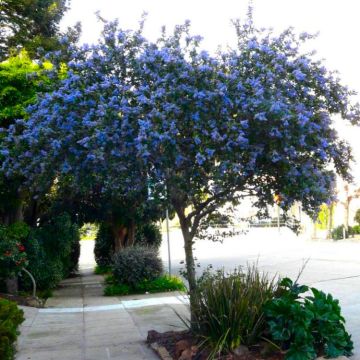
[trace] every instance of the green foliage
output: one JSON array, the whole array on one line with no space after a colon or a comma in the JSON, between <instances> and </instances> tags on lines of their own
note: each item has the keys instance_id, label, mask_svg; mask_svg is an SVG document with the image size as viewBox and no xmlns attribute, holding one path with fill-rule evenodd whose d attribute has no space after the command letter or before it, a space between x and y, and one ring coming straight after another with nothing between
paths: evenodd
<instances>
[{"instance_id":1,"label":"green foliage","mask_svg":"<svg viewBox=\"0 0 360 360\"><path fill-rule=\"evenodd\" d=\"M157 250L153 248L147 247L134 246L126 248L117 253L114 258L113 273L117 283L129 285L135 287L140 283L146 280L151 281L159 277L163 271L163 266Z\"/></svg>"},{"instance_id":2,"label":"green foliage","mask_svg":"<svg viewBox=\"0 0 360 360\"><path fill-rule=\"evenodd\" d=\"M354 225L352 228L352 233L355 234L360 234L360 225Z\"/></svg>"},{"instance_id":3,"label":"green foliage","mask_svg":"<svg viewBox=\"0 0 360 360\"><path fill-rule=\"evenodd\" d=\"M324 204L322 206L321 204L320 210L316 223L317 228L322 229L320 230L325 230L328 228L328 224L330 220L331 213L330 208L328 205Z\"/></svg>"},{"instance_id":4,"label":"green foliage","mask_svg":"<svg viewBox=\"0 0 360 360\"><path fill-rule=\"evenodd\" d=\"M23 315L23 311L19 309L15 303L11 301L3 299L0 299L0 359L5 360L12 360L14 355L15 350L14 345L17 339L18 333L18 326L25 320Z\"/></svg>"},{"instance_id":5,"label":"green foliage","mask_svg":"<svg viewBox=\"0 0 360 360\"><path fill-rule=\"evenodd\" d=\"M101 267L107 267L113 265L114 249L114 238L112 230L109 224L105 223L101 223L97 232L95 240L95 248L94 250L96 263ZM149 246L159 248L162 240L161 232L158 226L152 223L147 223L136 226L136 233L135 246Z\"/></svg>"},{"instance_id":6,"label":"green foliage","mask_svg":"<svg viewBox=\"0 0 360 360\"><path fill-rule=\"evenodd\" d=\"M246 269L239 268L228 274L222 270L212 274L207 270L198 281L198 285L195 295L195 303L194 312L195 322L192 327L196 334L203 338L206 345L213 350L213 355L222 353L223 351L230 352L241 344L250 345L259 340L265 325L263 310L263 305L273 297L277 286L275 280L270 280L266 274L261 274L255 265Z\"/></svg>"},{"instance_id":7,"label":"green foliage","mask_svg":"<svg viewBox=\"0 0 360 360\"><path fill-rule=\"evenodd\" d=\"M120 296L124 295L149 293L153 293L173 291L186 291L185 286L181 279L175 276L164 275L152 280L145 280L139 283L135 286L128 286L130 285L115 283L113 277L107 280L108 284L105 289L104 292L105 295L110 296L118 295Z\"/></svg>"},{"instance_id":8,"label":"green foliage","mask_svg":"<svg viewBox=\"0 0 360 360\"><path fill-rule=\"evenodd\" d=\"M0 126L7 127L17 119L27 118L26 107L35 102L37 92L46 90L51 81L46 76L45 70L51 68L51 64L46 62L41 66L31 60L26 52L22 51L19 55L9 58L7 61L0 63Z\"/></svg>"},{"instance_id":9,"label":"green foliage","mask_svg":"<svg viewBox=\"0 0 360 360\"><path fill-rule=\"evenodd\" d=\"M145 223L145 224L138 226L136 230L136 238L135 243L136 245L147 246L151 246L157 248L159 248L161 244L162 238L161 232L159 227L156 224L152 223Z\"/></svg>"},{"instance_id":10,"label":"green foliage","mask_svg":"<svg viewBox=\"0 0 360 360\"><path fill-rule=\"evenodd\" d=\"M111 229L109 225L105 223L101 223L97 232L95 240L95 247L94 251L95 257L96 262L99 267L107 267L111 266L113 262L114 248L114 244L113 235Z\"/></svg>"},{"instance_id":11,"label":"green foliage","mask_svg":"<svg viewBox=\"0 0 360 360\"><path fill-rule=\"evenodd\" d=\"M360 225L360 210L359 208L356 212L354 219L355 222Z\"/></svg>"},{"instance_id":12,"label":"green foliage","mask_svg":"<svg viewBox=\"0 0 360 360\"><path fill-rule=\"evenodd\" d=\"M25 223L19 222L8 226L0 225L0 274L3 278L16 275L20 272L22 267L26 267L28 263L27 256L25 251L24 242L29 233L29 227Z\"/></svg>"},{"instance_id":13,"label":"green foliage","mask_svg":"<svg viewBox=\"0 0 360 360\"><path fill-rule=\"evenodd\" d=\"M0 20L2 25L0 32L0 60L5 58L19 46L26 48L33 56L39 56L38 48L42 48L46 51L53 50L60 47L58 37L60 36L59 23L64 14L67 9L68 0L2 0L0 3ZM69 37L77 38L79 29L68 31Z\"/></svg>"},{"instance_id":14,"label":"green foliage","mask_svg":"<svg viewBox=\"0 0 360 360\"><path fill-rule=\"evenodd\" d=\"M344 237L344 225L340 225L332 230L331 235L333 240L342 240ZM354 234L353 230L351 226L349 226L347 232L345 229L345 238L347 238L353 235Z\"/></svg>"},{"instance_id":15,"label":"green foliage","mask_svg":"<svg viewBox=\"0 0 360 360\"><path fill-rule=\"evenodd\" d=\"M98 230L98 226L95 224L87 223L83 225L80 230L81 241L92 240L94 240L96 237Z\"/></svg>"},{"instance_id":16,"label":"green foliage","mask_svg":"<svg viewBox=\"0 0 360 360\"><path fill-rule=\"evenodd\" d=\"M153 280L145 280L141 282L136 286L135 290L142 293L147 292L152 293L172 291L186 291L186 288L183 282L179 277L167 275L163 275Z\"/></svg>"},{"instance_id":17,"label":"green foliage","mask_svg":"<svg viewBox=\"0 0 360 360\"><path fill-rule=\"evenodd\" d=\"M98 275L103 275L111 273L111 266L104 266L96 265L95 270L94 268L94 273Z\"/></svg>"},{"instance_id":18,"label":"green foliage","mask_svg":"<svg viewBox=\"0 0 360 360\"><path fill-rule=\"evenodd\" d=\"M301 286L287 278L281 280L279 291L279 296L269 301L265 306L265 311L267 318L271 340L279 344L282 349L286 351L286 360L309 360L321 355L332 358L342 355L351 355L353 346L350 335L345 330L345 321L341 314L341 310L338 300L334 299L330 294L326 294L314 288L309 289L307 286ZM310 290L312 295L306 296L302 295Z\"/></svg>"},{"instance_id":19,"label":"green foliage","mask_svg":"<svg viewBox=\"0 0 360 360\"><path fill-rule=\"evenodd\" d=\"M25 109L36 101L37 96L37 92L46 91L50 85L50 81L46 75L46 70L52 66L45 61L41 66L31 60L26 52L22 51L19 55L11 57L5 62L0 63L0 127L9 128L16 120L28 118ZM15 215L20 204L18 189L24 179L20 178L7 178L2 174L0 177L0 221L4 222L11 223L16 219ZM0 134L0 142L2 137Z\"/></svg>"},{"instance_id":20,"label":"green foliage","mask_svg":"<svg viewBox=\"0 0 360 360\"><path fill-rule=\"evenodd\" d=\"M79 231L77 225L72 223L69 214L61 214L54 218L49 222L38 228L33 229L25 245L28 256L29 262L28 270L33 274L37 283L38 289L50 289L55 287L61 280L69 275L75 268L78 262L79 250ZM23 275L21 282L23 288L28 289L31 285L27 277Z\"/></svg>"}]
</instances>

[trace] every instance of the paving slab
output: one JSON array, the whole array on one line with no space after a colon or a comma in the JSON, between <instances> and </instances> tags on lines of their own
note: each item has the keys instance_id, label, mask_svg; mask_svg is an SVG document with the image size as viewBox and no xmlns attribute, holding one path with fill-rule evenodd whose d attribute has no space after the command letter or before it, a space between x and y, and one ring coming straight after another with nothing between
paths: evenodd
<instances>
[{"instance_id":1,"label":"paving slab","mask_svg":"<svg viewBox=\"0 0 360 360\"><path fill-rule=\"evenodd\" d=\"M22 326L17 346L18 350L16 360L128 360L138 360L145 359L154 360L158 358L145 343L147 332L139 327L133 316L124 305L131 307L131 303L135 301L138 305L143 300L141 296L131 297L126 297L123 305L121 297L103 297L103 277L92 273L92 268L81 269L80 276L64 280L54 293L52 298L48 299L45 309L36 309L22 306L26 319ZM177 294L162 294L159 299L167 298L171 300ZM144 296L147 301L152 298ZM158 304L163 306L163 300Z\"/></svg>"}]
</instances>

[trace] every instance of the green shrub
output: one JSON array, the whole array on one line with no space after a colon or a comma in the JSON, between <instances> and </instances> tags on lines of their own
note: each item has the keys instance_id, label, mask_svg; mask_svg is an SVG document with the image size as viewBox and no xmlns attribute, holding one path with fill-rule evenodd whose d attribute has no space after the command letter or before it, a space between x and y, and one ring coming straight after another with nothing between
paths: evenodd
<instances>
[{"instance_id":1,"label":"green shrub","mask_svg":"<svg viewBox=\"0 0 360 360\"><path fill-rule=\"evenodd\" d=\"M267 318L271 340L278 344L286 353L286 360L309 360L322 355L333 358L343 355L350 356L352 351L353 345L350 335L345 330L345 321L341 314L341 310L338 300L314 288L309 289L307 286L295 284L290 279L286 278L281 281L280 286L279 296L269 301L265 306L265 311ZM302 295L310 290L312 294L307 296Z\"/></svg>"},{"instance_id":2,"label":"green shrub","mask_svg":"<svg viewBox=\"0 0 360 360\"><path fill-rule=\"evenodd\" d=\"M71 249L71 251L68 266L68 272L70 273L74 273L78 268L79 261L81 248L80 247L80 234L77 230L79 229L76 229L74 233L74 237Z\"/></svg>"},{"instance_id":3,"label":"green shrub","mask_svg":"<svg viewBox=\"0 0 360 360\"><path fill-rule=\"evenodd\" d=\"M19 309L15 303L4 299L0 299L0 359L5 360L9 360L13 359L14 353L14 345L17 339L18 333L18 328L20 324L24 321L23 311Z\"/></svg>"},{"instance_id":4,"label":"green shrub","mask_svg":"<svg viewBox=\"0 0 360 360\"><path fill-rule=\"evenodd\" d=\"M192 327L196 334L204 339L204 344L212 350L212 356L226 352L230 352L241 344L250 345L256 342L260 337L265 326L263 310L263 305L273 297L277 287L275 280L270 280L266 274L261 274L255 265L244 269L240 268L228 274L222 270L215 273L205 272L199 281L195 296L194 316L195 320Z\"/></svg>"},{"instance_id":5,"label":"green shrub","mask_svg":"<svg viewBox=\"0 0 360 360\"><path fill-rule=\"evenodd\" d=\"M355 234L360 234L360 225L356 225L352 227L352 233Z\"/></svg>"},{"instance_id":6,"label":"green shrub","mask_svg":"<svg viewBox=\"0 0 360 360\"><path fill-rule=\"evenodd\" d=\"M110 225L105 223L101 223L95 239L95 248L94 250L96 263L101 267L107 267L113 265L114 249L114 239L112 231ZM156 224L150 223L145 223L136 227L135 240L135 246L147 246L156 248L160 247L162 239L161 233L159 228Z\"/></svg>"},{"instance_id":7,"label":"green shrub","mask_svg":"<svg viewBox=\"0 0 360 360\"><path fill-rule=\"evenodd\" d=\"M108 296L137 294L152 293L164 292L173 291L185 291L186 289L184 284L181 279L175 276L164 275L151 281L147 280L142 281L134 287L124 284L118 284L112 276L106 278L107 285L103 293Z\"/></svg>"},{"instance_id":8,"label":"green shrub","mask_svg":"<svg viewBox=\"0 0 360 360\"><path fill-rule=\"evenodd\" d=\"M354 219L355 222L360 225L360 210L359 208L356 212Z\"/></svg>"},{"instance_id":9,"label":"green shrub","mask_svg":"<svg viewBox=\"0 0 360 360\"><path fill-rule=\"evenodd\" d=\"M331 233L333 241L334 240L342 240L344 237L344 225L341 225L333 229ZM353 235L354 235L353 229L350 225L348 228L348 231L345 231L345 238L347 238Z\"/></svg>"},{"instance_id":10,"label":"green shrub","mask_svg":"<svg viewBox=\"0 0 360 360\"><path fill-rule=\"evenodd\" d=\"M159 228L156 224L152 223L147 223L140 226L138 226L136 230L136 235L135 244L138 246L151 246L157 248L159 248L161 244L162 238L161 232Z\"/></svg>"},{"instance_id":11,"label":"green shrub","mask_svg":"<svg viewBox=\"0 0 360 360\"><path fill-rule=\"evenodd\" d=\"M149 280L145 280L141 282L136 286L135 291L139 293L143 293L147 292L152 293L162 292L175 291L186 291L186 288L182 280L176 276L164 275L150 281Z\"/></svg>"},{"instance_id":12,"label":"green shrub","mask_svg":"<svg viewBox=\"0 0 360 360\"><path fill-rule=\"evenodd\" d=\"M105 275L111 273L112 269L111 266L102 266L96 265L95 270L94 268L94 273L98 275Z\"/></svg>"},{"instance_id":13,"label":"green shrub","mask_svg":"<svg viewBox=\"0 0 360 360\"><path fill-rule=\"evenodd\" d=\"M162 274L163 270L162 262L156 249L148 247L141 247L135 246L133 247L125 248L114 256L113 274L116 280L120 284L126 284L135 287L144 280L154 280Z\"/></svg>"},{"instance_id":14,"label":"green shrub","mask_svg":"<svg viewBox=\"0 0 360 360\"><path fill-rule=\"evenodd\" d=\"M9 277L16 276L20 272L22 267L26 267L28 263L27 255L24 246L24 242L29 233L29 227L25 223L19 222L8 226L0 225L0 276L4 278Z\"/></svg>"},{"instance_id":15,"label":"green shrub","mask_svg":"<svg viewBox=\"0 0 360 360\"><path fill-rule=\"evenodd\" d=\"M28 256L29 264L27 268L33 275L40 290L51 289L57 286L60 281L65 278L76 268L80 252L79 245L79 230L76 224L72 223L69 215L65 213L52 219L52 221L32 230L25 244L26 251ZM27 290L31 289L32 285L27 275L21 274L20 283L22 289Z\"/></svg>"},{"instance_id":16,"label":"green shrub","mask_svg":"<svg viewBox=\"0 0 360 360\"><path fill-rule=\"evenodd\" d=\"M129 286L125 284L111 284L107 286L106 286L104 290L104 295L109 296L120 296L127 295L131 294L131 291L130 286Z\"/></svg>"},{"instance_id":17,"label":"green shrub","mask_svg":"<svg viewBox=\"0 0 360 360\"><path fill-rule=\"evenodd\" d=\"M101 223L97 232L95 240L95 249L94 247L95 260L98 266L103 267L107 267L111 266L113 262L114 248L114 244L113 235L110 226L104 223Z\"/></svg>"}]
</instances>

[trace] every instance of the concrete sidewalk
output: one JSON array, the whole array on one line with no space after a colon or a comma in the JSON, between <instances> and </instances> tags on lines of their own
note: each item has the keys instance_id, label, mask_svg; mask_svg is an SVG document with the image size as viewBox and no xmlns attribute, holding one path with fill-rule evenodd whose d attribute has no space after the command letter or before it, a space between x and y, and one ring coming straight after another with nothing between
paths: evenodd
<instances>
[{"instance_id":1,"label":"concrete sidewalk","mask_svg":"<svg viewBox=\"0 0 360 360\"><path fill-rule=\"evenodd\" d=\"M64 281L61 287L47 303L48 308L41 310L25 307L26 320L22 327L19 342L18 360L62 360L157 359L144 343L148 330L166 331L184 327L173 309L186 317L188 313L181 297L167 294L121 297L102 297L103 286L101 276L91 275L95 264L93 252L94 241L84 241L81 245L81 255L80 260L82 276ZM309 242L290 237L289 233L283 233L283 239L270 238L271 232L265 236L256 232L246 236L227 240L222 244L200 241L196 243L196 254L204 269L208 264L230 270L239 265L244 265L248 262L257 262L260 269L271 274L279 274L296 278L305 260L310 259L301 277L301 282L331 293L340 300L348 331L352 334L355 347L353 359L360 360L360 242ZM173 273L180 269L178 263L183 256L183 243L181 237L172 234ZM161 250L164 261L168 255L165 241Z\"/></svg>"},{"instance_id":2,"label":"concrete sidewalk","mask_svg":"<svg viewBox=\"0 0 360 360\"><path fill-rule=\"evenodd\" d=\"M147 332L152 329L159 331L166 331L184 327L182 323L175 313L174 309L186 316L187 312L186 300L178 293L171 293L152 295L119 297L103 297L103 291L102 276L93 275L91 270L82 270L79 277L68 279L62 282L61 286L48 301L45 309L24 308L26 320L22 326L18 344L17 360L125 360L158 359L145 343Z\"/></svg>"}]
</instances>

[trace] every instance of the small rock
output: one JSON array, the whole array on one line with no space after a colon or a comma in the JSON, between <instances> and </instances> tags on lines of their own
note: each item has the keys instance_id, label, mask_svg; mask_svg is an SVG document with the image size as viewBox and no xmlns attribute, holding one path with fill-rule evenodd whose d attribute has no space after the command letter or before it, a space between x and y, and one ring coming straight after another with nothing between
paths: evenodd
<instances>
[{"instance_id":1,"label":"small rock","mask_svg":"<svg viewBox=\"0 0 360 360\"><path fill-rule=\"evenodd\" d=\"M249 348L243 345L239 345L238 347L233 350L234 358L236 359L248 354L249 354Z\"/></svg>"},{"instance_id":2,"label":"small rock","mask_svg":"<svg viewBox=\"0 0 360 360\"><path fill-rule=\"evenodd\" d=\"M190 342L187 340L179 340L175 345L175 359L180 359L180 358L182 354L185 350L190 348L191 346Z\"/></svg>"},{"instance_id":3,"label":"small rock","mask_svg":"<svg viewBox=\"0 0 360 360\"><path fill-rule=\"evenodd\" d=\"M36 297L30 297L26 299L27 305L33 307L40 308L44 307L44 302L40 299Z\"/></svg>"},{"instance_id":4,"label":"small rock","mask_svg":"<svg viewBox=\"0 0 360 360\"><path fill-rule=\"evenodd\" d=\"M196 346L191 346L191 347L186 349L182 352L180 358L179 356L178 360L192 360L196 355L198 351L198 347Z\"/></svg>"},{"instance_id":5,"label":"small rock","mask_svg":"<svg viewBox=\"0 0 360 360\"><path fill-rule=\"evenodd\" d=\"M192 360L193 356L193 354L191 350L191 348L187 348L187 349L183 351L181 355L178 359L179 360Z\"/></svg>"},{"instance_id":6,"label":"small rock","mask_svg":"<svg viewBox=\"0 0 360 360\"><path fill-rule=\"evenodd\" d=\"M157 353L162 360L173 360L173 359L168 352L165 347L161 346L155 342L150 345L153 350Z\"/></svg>"},{"instance_id":7,"label":"small rock","mask_svg":"<svg viewBox=\"0 0 360 360\"><path fill-rule=\"evenodd\" d=\"M158 332L154 330L150 330L149 332L148 330L147 341L148 343L152 343L156 341L159 337L159 333Z\"/></svg>"}]
</instances>

